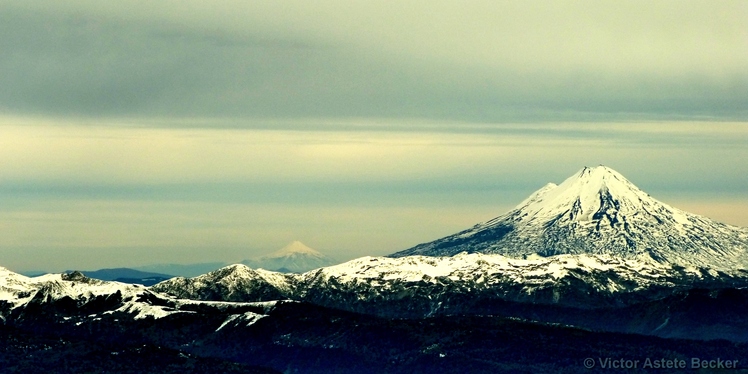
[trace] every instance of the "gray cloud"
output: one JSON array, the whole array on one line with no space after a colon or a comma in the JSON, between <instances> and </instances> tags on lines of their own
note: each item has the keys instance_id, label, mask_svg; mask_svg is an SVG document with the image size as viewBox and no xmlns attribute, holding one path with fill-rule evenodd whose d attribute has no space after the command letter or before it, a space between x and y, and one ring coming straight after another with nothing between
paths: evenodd
<instances>
[{"instance_id":1,"label":"gray cloud","mask_svg":"<svg viewBox=\"0 0 748 374\"><path fill-rule=\"evenodd\" d=\"M8 110L81 115L126 115L153 116L178 114L183 116L251 113L266 97L277 100L276 95L286 96L283 87L274 87L284 79L293 79L287 74L294 63L314 53L308 46L291 41L256 39L218 33L202 33L144 22L128 22L93 19L77 16L4 12L2 50L8 51L0 61L3 70L13 73L4 75L0 93L3 106ZM272 88L277 93L266 92Z\"/></svg>"},{"instance_id":2,"label":"gray cloud","mask_svg":"<svg viewBox=\"0 0 748 374\"><path fill-rule=\"evenodd\" d=\"M111 4L83 1L59 3L1 3L0 68L10 73L0 78L0 107L10 113L43 113L51 115L165 117L406 117L490 121L678 119L691 118L746 119L748 99L748 57L745 47L747 8L741 2L662 2L658 3L580 2L556 3L538 7L527 3L475 2L465 5L454 2L405 2L400 4L321 2L221 2L208 7L199 2L152 3L133 1Z\"/></svg>"}]
</instances>

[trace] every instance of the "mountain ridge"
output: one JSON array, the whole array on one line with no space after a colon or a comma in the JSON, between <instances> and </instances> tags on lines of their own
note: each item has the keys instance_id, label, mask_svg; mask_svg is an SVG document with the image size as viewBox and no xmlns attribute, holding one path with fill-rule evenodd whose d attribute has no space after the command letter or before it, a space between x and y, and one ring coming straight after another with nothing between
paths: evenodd
<instances>
[{"instance_id":1,"label":"mountain ridge","mask_svg":"<svg viewBox=\"0 0 748 374\"><path fill-rule=\"evenodd\" d=\"M675 291L701 287L706 289L742 286L748 285L748 271L723 272L702 268L685 268L649 260L626 259L605 255L563 255L517 259L494 254L462 253L451 257L411 256L399 258L381 257L362 257L338 265L317 269L299 274L283 274L236 264L193 278L174 278L152 286L152 290L180 298L219 301L264 301L281 298L303 301L340 309L391 316L420 316L459 310L468 314L470 302L453 303L460 298L469 297L593 309L608 306L620 306L664 297ZM409 306L401 305L407 299Z\"/></svg>"}]
</instances>

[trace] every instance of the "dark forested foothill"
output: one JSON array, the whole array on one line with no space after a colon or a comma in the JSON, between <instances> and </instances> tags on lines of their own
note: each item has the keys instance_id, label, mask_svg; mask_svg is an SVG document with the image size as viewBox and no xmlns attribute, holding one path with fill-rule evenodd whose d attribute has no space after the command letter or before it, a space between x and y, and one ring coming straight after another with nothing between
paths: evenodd
<instances>
[{"instance_id":1,"label":"dark forested foothill","mask_svg":"<svg viewBox=\"0 0 748 374\"><path fill-rule=\"evenodd\" d=\"M210 315L176 314L159 319L123 320L121 315L82 324L58 324L56 330L48 317L30 320L21 330L7 326L2 327L0 362L9 372L122 372L269 373L273 371L307 373L426 373L493 373L510 372L543 373L589 373L583 365L585 358L678 359L689 360L693 358L735 360L748 364L748 344L723 341L700 341L669 339L638 335L587 331L576 328L488 316L445 316L411 319L385 318L325 308L305 303L280 303L263 318L248 324L223 325L220 312ZM38 327L35 334L26 333L34 326Z\"/></svg>"}]
</instances>

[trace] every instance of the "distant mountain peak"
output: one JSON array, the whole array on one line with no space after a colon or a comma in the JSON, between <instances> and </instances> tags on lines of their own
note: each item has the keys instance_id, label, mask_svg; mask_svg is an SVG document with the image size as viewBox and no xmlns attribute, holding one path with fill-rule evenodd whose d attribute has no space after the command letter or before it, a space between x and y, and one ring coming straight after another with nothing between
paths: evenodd
<instances>
[{"instance_id":1,"label":"distant mountain peak","mask_svg":"<svg viewBox=\"0 0 748 374\"><path fill-rule=\"evenodd\" d=\"M261 268L274 271L293 272L303 272L314 269L335 264L336 263L323 254L309 247L297 240L290 243L284 247L272 253L251 259L242 261L242 263L253 268Z\"/></svg>"},{"instance_id":2,"label":"distant mountain peak","mask_svg":"<svg viewBox=\"0 0 748 374\"><path fill-rule=\"evenodd\" d=\"M538 190L509 212L461 232L393 254L397 257L413 255L452 256L461 252L502 254L509 257L522 258L534 254L549 256L564 254L603 254L629 258L650 259L679 265L729 270L748 269L748 230L719 223L698 215L685 212L654 199L613 169L602 165L593 167L585 167L558 185L550 183Z\"/></svg>"},{"instance_id":3,"label":"distant mountain peak","mask_svg":"<svg viewBox=\"0 0 748 374\"><path fill-rule=\"evenodd\" d=\"M290 243L284 247L270 254L262 257L282 257L294 254L301 254L317 256L322 257L323 255L319 252L309 247L300 241L297 240Z\"/></svg>"}]
</instances>

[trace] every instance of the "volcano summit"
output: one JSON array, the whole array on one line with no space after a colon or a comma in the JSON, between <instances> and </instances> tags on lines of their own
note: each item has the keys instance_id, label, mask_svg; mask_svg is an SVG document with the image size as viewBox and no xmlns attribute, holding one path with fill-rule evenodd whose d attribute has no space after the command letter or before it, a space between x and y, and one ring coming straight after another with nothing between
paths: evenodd
<instances>
[{"instance_id":1,"label":"volcano summit","mask_svg":"<svg viewBox=\"0 0 748 374\"><path fill-rule=\"evenodd\" d=\"M602 254L660 262L686 267L708 268L727 272L748 268L748 229L722 224L705 217L679 210L655 199L637 187L613 169L601 165L596 167L585 167L559 185L550 183L534 193L516 207L505 214L461 232L396 253L392 257L417 255L438 256L452 256L462 252L496 254L518 258L522 258L535 254L545 257L562 254Z\"/></svg>"}]
</instances>

